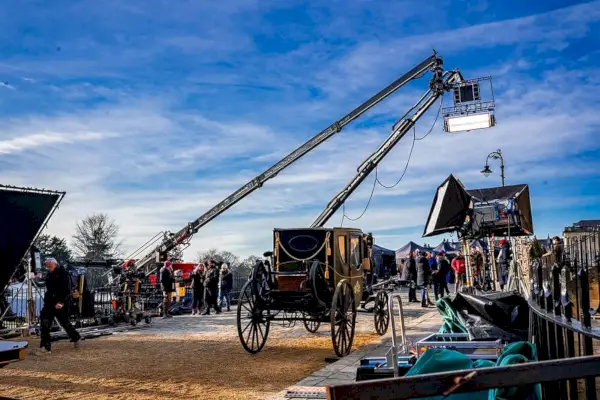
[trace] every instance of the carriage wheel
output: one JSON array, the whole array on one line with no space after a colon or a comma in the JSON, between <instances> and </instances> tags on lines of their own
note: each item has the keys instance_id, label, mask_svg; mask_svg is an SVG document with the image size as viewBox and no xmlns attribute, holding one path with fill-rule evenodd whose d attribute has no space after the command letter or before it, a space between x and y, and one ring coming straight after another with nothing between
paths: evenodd
<instances>
[{"instance_id":1,"label":"carriage wheel","mask_svg":"<svg viewBox=\"0 0 600 400\"><path fill-rule=\"evenodd\" d=\"M354 293L348 280L342 280L337 286L333 298L330 315L331 321L331 333L334 350L337 356L341 357L349 355L354 337L356 317L356 306Z\"/></svg>"},{"instance_id":2,"label":"carriage wheel","mask_svg":"<svg viewBox=\"0 0 600 400\"><path fill-rule=\"evenodd\" d=\"M376 331L379 335L384 335L387 331L389 323L388 301L388 297L385 292L381 291L376 294L374 309L374 323Z\"/></svg>"},{"instance_id":3,"label":"carriage wheel","mask_svg":"<svg viewBox=\"0 0 600 400\"><path fill-rule=\"evenodd\" d=\"M243 286L238 300L237 313L237 323L238 335L243 346L246 351L252 354L258 353L264 346L268 335L270 323L269 314L268 310L261 309L257 301L257 297L252 292L252 281L248 281Z\"/></svg>"},{"instance_id":4,"label":"carriage wheel","mask_svg":"<svg viewBox=\"0 0 600 400\"><path fill-rule=\"evenodd\" d=\"M314 319L311 319L310 315L304 314L303 318L303 322L305 327L308 332L312 333L316 333L318 330L320 326L321 322Z\"/></svg>"}]
</instances>

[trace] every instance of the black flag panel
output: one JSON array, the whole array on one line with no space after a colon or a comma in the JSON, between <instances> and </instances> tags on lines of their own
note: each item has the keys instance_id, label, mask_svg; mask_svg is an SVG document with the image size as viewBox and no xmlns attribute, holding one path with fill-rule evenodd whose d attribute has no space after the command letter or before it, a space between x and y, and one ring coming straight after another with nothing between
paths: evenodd
<instances>
[{"instance_id":1,"label":"black flag panel","mask_svg":"<svg viewBox=\"0 0 600 400\"><path fill-rule=\"evenodd\" d=\"M25 189L0 186L0 219L2 226L0 230L0 291L8 284L11 277L48 218L63 197L64 193L32 189Z\"/></svg>"},{"instance_id":2,"label":"black flag panel","mask_svg":"<svg viewBox=\"0 0 600 400\"><path fill-rule=\"evenodd\" d=\"M451 175L438 187L436 192L425 228L423 237L433 236L445 233L459 230L465 222L469 210L471 206L471 196L465 189L461 182Z\"/></svg>"}]
</instances>

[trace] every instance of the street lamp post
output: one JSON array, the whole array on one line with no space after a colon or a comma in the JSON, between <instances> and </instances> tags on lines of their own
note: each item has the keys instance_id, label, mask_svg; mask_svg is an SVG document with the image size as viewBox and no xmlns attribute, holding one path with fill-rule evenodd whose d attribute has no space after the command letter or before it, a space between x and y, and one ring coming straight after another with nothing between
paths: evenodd
<instances>
[{"instance_id":1,"label":"street lamp post","mask_svg":"<svg viewBox=\"0 0 600 400\"><path fill-rule=\"evenodd\" d=\"M486 159L485 165L482 171L480 172L485 175L483 176L488 176L493 172L490 168L488 162L490 158L496 160L500 160L501 178L502 185L504 188L505 184L504 167L504 160L501 151L501 149L498 149L498 150L489 154L488 155Z\"/></svg>"}]
</instances>

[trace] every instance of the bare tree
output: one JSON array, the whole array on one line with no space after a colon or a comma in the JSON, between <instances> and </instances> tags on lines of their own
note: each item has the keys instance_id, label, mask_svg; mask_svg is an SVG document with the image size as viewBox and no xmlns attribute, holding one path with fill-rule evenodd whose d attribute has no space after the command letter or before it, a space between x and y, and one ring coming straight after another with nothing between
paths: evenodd
<instances>
[{"instance_id":1,"label":"bare tree","mask_svg":"<svg viewBox=\"0 0 600 400\"><path fill-rule=\"evenodd\" d=\"M249 275L251 272L253 267L256 263L258 261L263 260L263 258L255 255L251 255L245 259L241 262L238 268L238 272L241 274L245 275Z\"/></svg>"},{"instance_id":2,"label":"bare tree","mask_svg":"<svg viewBox=\"0 0 600 400\"><path fill-rule=\"evenodd\" d=\"M240 264L239 257L232 253L228 251L222 251L216 248L212 248L202 252L198 252L197 259L198 257L199 262L204 262L210 259L214 259L218 263L227 263L231 268L235 268Z\"/></svg>"},{"instance_id":3,"label":"bare tree","mask_svg":"<svg viewBox=\"0 0 600 400\"><path fill-rule=\"evenodd\" d=\"M71 244L74 251L78 256L90 259L105 259L114 258L122 255L122 241L118 240L119 227L114 220L110 218L107 214L99 213L87 217L76 225L76 232L72 238Z\"/></svg>"}]
</instances>

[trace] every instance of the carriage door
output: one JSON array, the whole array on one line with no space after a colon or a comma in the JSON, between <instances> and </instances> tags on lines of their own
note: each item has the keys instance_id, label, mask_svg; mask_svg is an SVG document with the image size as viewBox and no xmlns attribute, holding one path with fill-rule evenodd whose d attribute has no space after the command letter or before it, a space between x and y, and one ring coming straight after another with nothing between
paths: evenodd
<instances>
[{"instance_id":1,"label":"carriage door","mask_svg":"<svg viewBox=\"0 0 600 400\"><path fill-rule=\"evenodd\" d=\"M339 233L336 237L336 242L335 247L337 248L335 257L338 261L334 265L335 277L334 279L335 287L342 279L351 277L351 273L349 259L348 239L346 233Z\"/></svg>"},{"instance_id":2,"label":"carriage door","mask_svg":"<svg viewBox=\"0 0 600 400\"><path fill-rule=\"evenodd\" d=\"M363 257L364 257L362 249L362 235L354 233L350 237L350 247L349 252L352 278L351 283L354 291L357 304L360 304L361 298L361 293L363 274L362 265Z\"/></svg>"}]
</instances>

